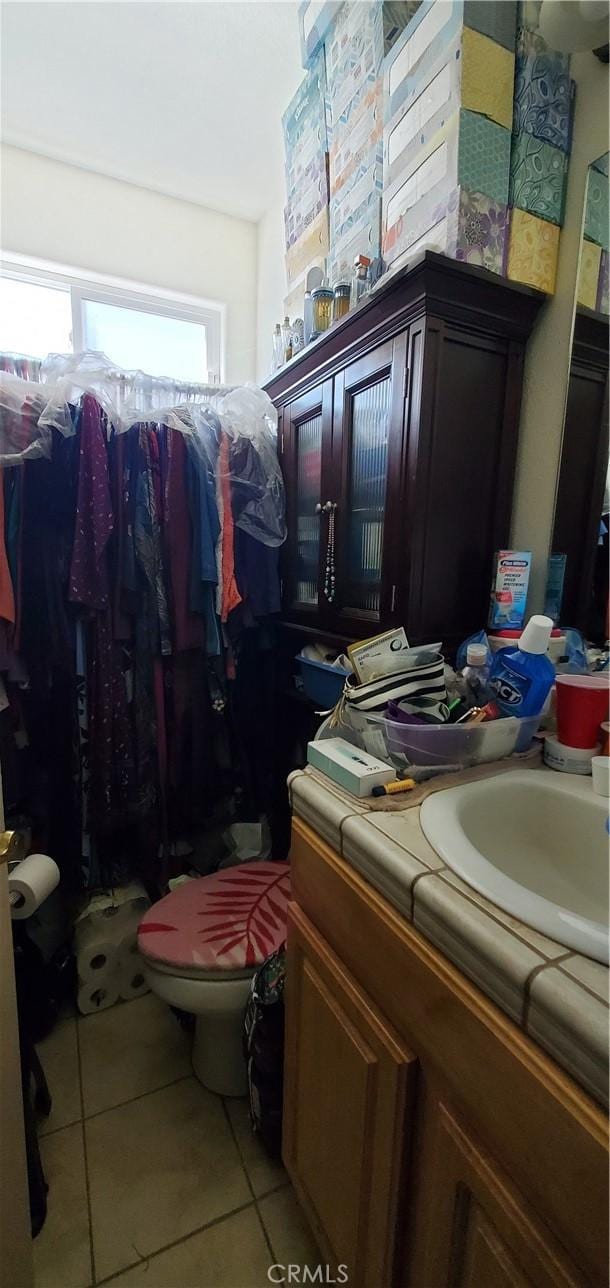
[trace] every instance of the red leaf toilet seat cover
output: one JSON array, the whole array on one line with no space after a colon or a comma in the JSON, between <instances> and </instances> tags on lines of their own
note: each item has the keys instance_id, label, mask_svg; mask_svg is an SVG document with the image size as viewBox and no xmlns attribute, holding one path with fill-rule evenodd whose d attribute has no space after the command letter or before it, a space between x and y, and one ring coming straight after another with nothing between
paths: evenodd
<instances>
[{"instance_id":1,"label":"red leaf toilet seat cover","mask_svg":"<svg viewBox=\"0 0 610 1288\"><path fill-rule=\"evenodd\" d=\"M138 946L141 954L165 967L204 973L245 971L260 964L283 944L286 934L287 903L290 896L290 869L287 863L256 861L227 869L184 883L152 906L143 917L138 930Z\"/></svg>"}]
</instances>

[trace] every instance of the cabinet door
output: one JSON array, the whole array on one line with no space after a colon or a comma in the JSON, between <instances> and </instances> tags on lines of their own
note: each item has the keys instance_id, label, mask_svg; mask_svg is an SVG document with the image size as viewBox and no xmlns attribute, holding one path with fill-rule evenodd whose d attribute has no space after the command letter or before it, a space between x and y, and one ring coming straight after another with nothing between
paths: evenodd
<instances>
[{"instance_id":1,"label":"cabinet door","mask_svg":"<svg viewBox=\"0 0 610 1288\"><path fill-rule=\"evenodd\" d=\"M494 1161L481 1149L464 1125L441 1101L433 1100L420 1125L421 1151L413 1182L417 1197L412 1224L412 1235L407 1282L410 1288L499 1288L584 1288L588 1281L575 1270L563 1250Z\"/></svg>"},{"instance_id":2,"label":"cabinet door","mask_svg":"<svg viewBox=\"0 0 610 1288\"><path fill-rule=\"evenodd\" d=\"M389 1288L395 1278L397 1213L400 1208L416 1063L401 1041L346 972L328 946L294 903L289 908L284 1136L284 1160L323 1254L332 1267L346 1266L351 1288Z\"/></svg>"},{"instance_id":3,"label":"cabinet door","mask_svg":"<svg viewBox=\"0 0 610 1288\"><path fill-rule=\"evenodd\" d=\"M318 510L324 499L322 492L324 474L328 476L327 462L330 458L332 412L332 381L326 381L283 408L282 431L282 459L286 489L288 535L283 558L283 609L286 616L305 625L317 626L321 605L321 579L323 515Z\"/></svg>"},{"instance_id":4,"label":"cabinet door","mask_svg":"<svg viewBox=\"0 0 610 1288\"><path fill-rule=\"evenodd\" d=\"M379 624L390 625L395 611L397 541L400 531L401 464L406 382L406 334L380 346L348 366L335 378L332 452L333 474L331 500L335 502L335 593L332 606L335 628L342 633L358 636L375 631Z\"/></svg>"}]
</instances>

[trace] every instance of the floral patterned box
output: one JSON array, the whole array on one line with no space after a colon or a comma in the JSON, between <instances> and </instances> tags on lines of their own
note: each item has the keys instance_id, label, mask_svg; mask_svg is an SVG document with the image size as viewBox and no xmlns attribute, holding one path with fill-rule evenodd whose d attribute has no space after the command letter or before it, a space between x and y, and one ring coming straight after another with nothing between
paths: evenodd
<instances>
[{"instance_id":1,"label":"floral patterned box","mask_svg":"<svg viewBox=\"0 0 610 1288\"><path fill-rule=\"evenodd\" d=\"M405 171L384 190L382 252L387 262L391 263L429 230L421 226L422 220L433 214L456 191L477 196L476 211L506 211L508 199L511 133L484 117L462 110L453 115L436 133L423 144L417 139L405 153L409 158ZM493 260L493 271L502 272L503 245L501 254L487 252L478 262ZM456 232L456 245L465 253L466 245ZM448 235L448 248L452 239Z\"/></svg>"},{"instance_id":2,"label":"floral patterned box","mask_svg":"<svg viewBox=\"0 0 610 1288\"><path fill-rule=\"evenodd\" d=\"M399 220L391 232L393 240L388 246L388 253L392 255L392 269L402 267L426 249L433 249L464 262L484 267L500 275L504 275L507 246L508 209L505 203L495 201L484 194L470 191L462 185L443 193L435 192L424 197Z\"/></svg>"}]
</instances>

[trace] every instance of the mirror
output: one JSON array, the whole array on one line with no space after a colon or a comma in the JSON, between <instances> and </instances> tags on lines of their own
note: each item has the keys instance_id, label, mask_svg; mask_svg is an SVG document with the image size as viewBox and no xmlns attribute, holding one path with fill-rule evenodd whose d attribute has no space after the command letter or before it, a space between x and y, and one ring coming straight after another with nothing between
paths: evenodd
<instances>
[{"instance_id":1,"label":"mirror","mask_svg":"<svg viewBox=\"0 0 610 1288\"><path fill-rule=\"evenodd\" d=\"M571 357L548 581L546 611L563 625L575 626L591 641L601 646L610 636L608 612L608 568L610 516L608 421L609 269L609 156L607 152L588 167L576 296Z\"/></svg>"}]
</instances>

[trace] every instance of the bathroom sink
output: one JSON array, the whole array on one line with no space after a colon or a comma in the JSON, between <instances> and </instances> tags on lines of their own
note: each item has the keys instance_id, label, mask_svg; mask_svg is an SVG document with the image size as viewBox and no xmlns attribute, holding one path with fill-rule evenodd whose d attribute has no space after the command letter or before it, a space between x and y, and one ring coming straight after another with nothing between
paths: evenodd
<instances>
[{"instance_id":1,"label":"bathroom sink","mask_svg":"<svg viewBox=\"0 0 610 1288\"><path fill-rule=\"evenodd\" d=\"M591 779L541 770L517 770L431 794L422 804L420 812L421 827L432 847L465 882L510 914L570 948L608 964L608 873L609 869L608 800L593 793Z\"/></svg>"}]
</instances>

